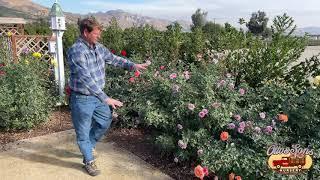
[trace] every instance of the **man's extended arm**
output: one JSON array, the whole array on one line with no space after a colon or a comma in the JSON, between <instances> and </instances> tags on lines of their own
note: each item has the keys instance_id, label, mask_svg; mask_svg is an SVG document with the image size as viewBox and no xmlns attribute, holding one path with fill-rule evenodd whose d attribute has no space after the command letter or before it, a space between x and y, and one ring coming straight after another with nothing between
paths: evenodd
<instances>
[{"instance_id":1,"label":"man's extended arm","mask_svg":"<svg viewBox=\"0 0 320 180\"><path fill-rule=\"evenodd\" d=\"M106 48L104 50L104 58L106 63L114 66L123 68L131 71L134 70L135 70L135 63L134 63L131 61L127 59L123 58L119 56L117 56L112 53Z\"/></svg>"}]
</instances>

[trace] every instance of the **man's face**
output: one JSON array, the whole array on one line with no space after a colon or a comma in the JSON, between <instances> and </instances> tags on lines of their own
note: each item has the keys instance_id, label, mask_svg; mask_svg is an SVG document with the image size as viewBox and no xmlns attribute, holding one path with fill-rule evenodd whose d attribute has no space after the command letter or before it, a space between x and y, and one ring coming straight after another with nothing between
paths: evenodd
<instances>
[{"instance_id":1,"label":"man's face","mask_svg":"<svg viewBox=\"0 0 320 180\"><path fill-rule=\"evenodd\" d=\"M90 32L88 32L85 28L84 35L86 39L89 43L89 44L93 44L92 45L98 42L99 38L100 40L101 31L98 27L94 27L92 31Z\"/></svg>"}]
</instances>

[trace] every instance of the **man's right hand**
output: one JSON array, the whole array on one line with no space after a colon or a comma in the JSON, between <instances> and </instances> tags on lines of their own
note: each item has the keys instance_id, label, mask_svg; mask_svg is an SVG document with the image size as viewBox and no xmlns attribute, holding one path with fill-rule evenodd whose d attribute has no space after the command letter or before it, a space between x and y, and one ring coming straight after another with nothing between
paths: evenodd
<instances>
[{"instance_id":1,"label":"man's right hand","mask_svg":"<svg viewBox=\"0 0 320 180\"><path fill-rule=\"evenodd\" d=\"M122 107L123 105L123 103L122 102L115 99L109 98L108 97L105 101L108 105L112 106L113 109L116 109L118 107Z\"/></svg>"}]
</instances>

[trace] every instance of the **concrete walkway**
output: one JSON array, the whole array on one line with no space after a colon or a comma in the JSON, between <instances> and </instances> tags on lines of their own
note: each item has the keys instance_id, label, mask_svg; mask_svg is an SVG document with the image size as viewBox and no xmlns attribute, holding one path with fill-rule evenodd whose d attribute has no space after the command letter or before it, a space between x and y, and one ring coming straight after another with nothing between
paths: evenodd
<instances>
[{"instance_id":1,"label":"concrete walkway","mask_svg":"<svg viewBox=\"0 0 320 180\"><path fill-rule=\"evenodd\" d=\"M75 135L74 130L70 130L61 132L25 140L19 141L6 145L6 151L0 152L0 179L3 180L84 180L88 179L101 180L167 180L172 179L128 151L115 147L112 142L104 143L99 143L97 146L97 151L99 154L97 161L98 166L102 172L99 176L93 177L89 176L82 167L82 157L75 142Z\"/></svg>"}]
</instances>

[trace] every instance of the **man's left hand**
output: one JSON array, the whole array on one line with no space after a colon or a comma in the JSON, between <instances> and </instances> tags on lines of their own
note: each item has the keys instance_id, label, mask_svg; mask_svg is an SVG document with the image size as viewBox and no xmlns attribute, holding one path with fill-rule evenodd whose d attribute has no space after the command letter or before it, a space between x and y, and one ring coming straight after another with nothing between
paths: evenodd
<instances>
[{"instance_id":1,"label":"man's left hand","mask_svg":"<svg viewBox=\"0 0 320 180\"><path fill-rule=\"evenodd\" d=\"M148 65L147 63L142 63L144 64L135 64L135 69L138 71L143 70L147 70L145 69L149 66Z\"/></svg>"}]
</instances>

